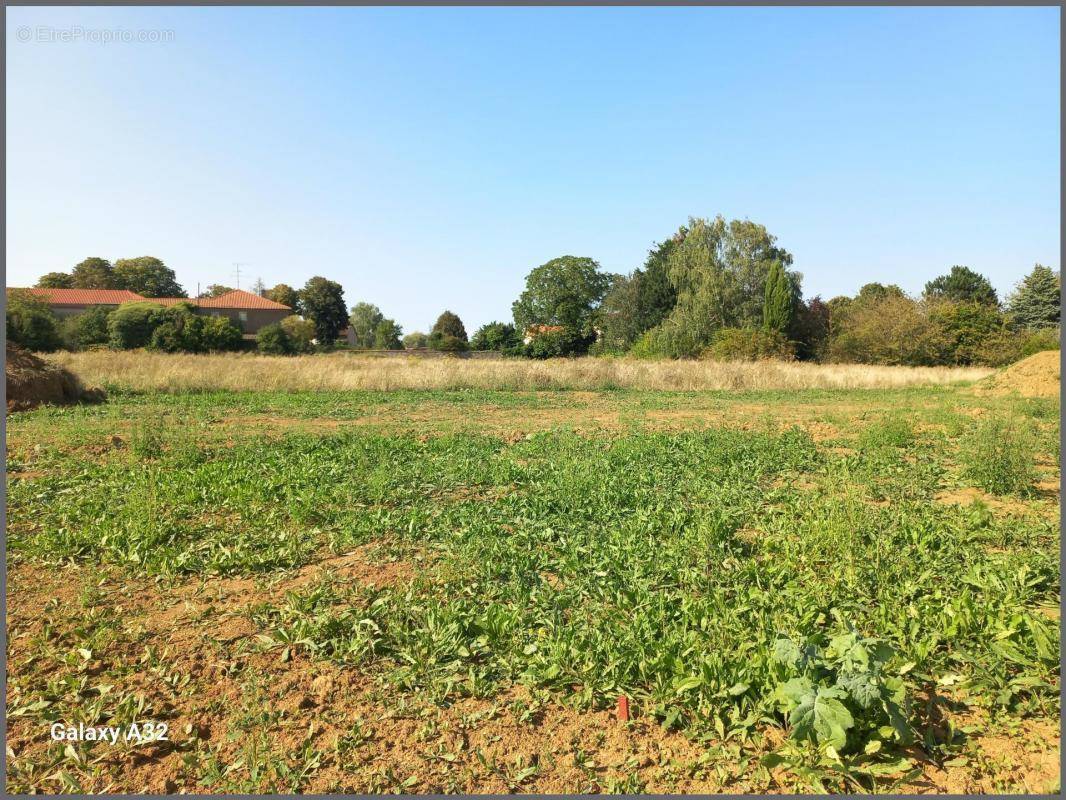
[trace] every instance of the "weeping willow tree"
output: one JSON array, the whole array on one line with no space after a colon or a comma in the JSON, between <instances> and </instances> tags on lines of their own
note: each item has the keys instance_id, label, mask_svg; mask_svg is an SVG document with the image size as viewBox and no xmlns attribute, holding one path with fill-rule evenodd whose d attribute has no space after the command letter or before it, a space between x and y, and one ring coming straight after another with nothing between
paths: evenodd
<instances>
[{"instance_id":1,"label":"weeping willow tree","mask_svg":"<svg viewBox=\"0 0 1066 800\"><path fill-rule=\"evenodd\" d=\"M646 333L636 345L637 354L688 357L697 355L710 345L716 332L724 328L762 328L768 282L775 265L784 277L792 308L798 299L801 275L788 269L792 262L792 255L776 244L776 238L762 225L746 220L727 221L720 215L711 220L693 217L684 229L684 235L671 250L667 262L667 274L676 292L676 302L673 309L663 322Z\"/></svg>"}]
</instances>

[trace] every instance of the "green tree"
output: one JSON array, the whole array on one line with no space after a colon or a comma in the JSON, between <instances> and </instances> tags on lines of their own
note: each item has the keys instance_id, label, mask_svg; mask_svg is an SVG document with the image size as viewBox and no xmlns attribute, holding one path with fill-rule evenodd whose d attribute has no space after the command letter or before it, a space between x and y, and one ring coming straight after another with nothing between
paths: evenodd
<instances>
[{"instance_id":1,"label":"green tree","mask_svg":"<svg viewBox=\"0 0 1066 800\"><path fill-rule=\"evenodd\" d=\"M221 296L235 290L231 287L217 284L211 284L202 292L197 296L200 298L213 298Z\"/></svg>"},{"instance_id":2,"label":"green tree","mask_svg":"<svg viewBox=\"0 0 1066 800\"><path fill-rule=\"evenodd\" d=\"M450 310L445 310L438 318L430 332L427 343L431 349L452 352L467 350L468 345L468 337L464 326L460 318Z\"/></svg>"},{"instance_id":3,"label":"green tree","mask_svg":"<svg viewBox=\"0 0 1066 800\"><path fill-rule=\"evenodd\" d=\"M150 256L144 256L135 258L117 260L114 265L114 275L119 288L124 288L147 297L187 297L186 292L176 281L175 272L167 267L160 259Z\"/></svg>"},{"instance_id":4,"label":"green tree","mask_svg":"<svg viewBox=\"0 0 1066 800\"><path fill-rule=\"evenodd\" d=\"M7 295L6 316L7 340L28 349L41 352L52 352L60 346L59 321L46 302L26 291L12 291Z\"/></svg>"},{"instance_id":5,"label":"green tree","mask_svg":"<svg viewBox=\"0 0 1066 800\"><path fill-rule=\"evenodd\" d=\"M106 306L90 306L82 313L67 318L61 322L61 333L64 346L71 350L80 350L90 346L108 344L109 334L107 325L112 309Z\"/></svg>"},{"instance_id":6,"label":"green tree","mask_svg":"<svg viewBox=\"0 0 1066 800\"><path fill-rule=\"evenodd\" d=\"M645 330L641 323L640 301L641 287L647 276L640 270L635 270L632 275L618 277L607 292L600 306L596 321L601 334L595 346L596 353L621 353L627 351Z\"/></svg>"},{"instance_id":7,"label":"green tree","mask_svg":"<svg viewBox=\"0 0 1066 800\"><path fill-rule=\"evenodd\" d=\"M988 279L965 266L954 265L948 274L939 276L925 285L924 297L931 300L945 300L953 302L970 302L991 305L998 305L997 294Z\"/></svg>"},{"instance_id":8,"label":"green tree","mask_svg":"<svg viewBox=\"0 0 1066 800\"><path fill-rule=\"evenodd\" d=\"M800 301L788 332L788 339L796 343L796 356L801 360L822 360L825 356L831 332L831 323L832 315L829 304L823 302L818 295L807 302Z\"/></svg>"},{"instance_id":9,"label":"green tree","mask_svg":"<svg viewBox=\"0 0 1066 800\"><path fill-rule=\"evenodd\" d=\"M145 347L150 344L154 330L166 320L164 308L154 303L145 302L127 303L120 306L111 313L108 320L109 344L116 349L129 349Z\"/></svg>"},{"instance_id":10,"label":"green tree","mask_svg":"<svg viewBox=\"0 0 1066 800\"><path fill-rule=\"evenodd\" d=\"M761 326L767 282L772 264L778 263L787 273L793 293L798 297L801 276L786 269L792 264L792 257L763 226L747 220L727 221L719 215L712 220L692 218L667 256L667 273L677 293L677 303L660 325L647 331L638 343L637 352L641 355L663 355L671 357L690 357L698 355L712 342L716 331L721 328L752 328Z\"/></svg>"},{"instance_id":11,"label":"green tree","mask_svg":"<svg viewBox=\"0 0 1066 800\"><path fill-rule=\"evenodd\" d=\"M687 226L682 226L673 236L658 244L650 250L642 270L637 270L637 327L642 332L654 327L662 322L673 309L677 301L677 292L669 277L668 266L670 256L674 250L684 239L688 232Z\"/></svg>"},{"instance_id":12,"label":"green tree","mask_svg":"<svg viewBox=\"0 0 1066 800\"><path fill-rule=\"evenodd\" d=\"M74 288L74 280L71 274L63 272L49 272L39 278L36 284L36 288L58 288L63 289Z\"/></svg>"},{"instance_id":13,"label":"green tree","mask_svg":"<svg viewBox=\"0 0 1066 800\"><path fill-rule=\"evenodd\" d=\"M522 342L514 326L503 322L493 321L482 326L476 331L471 341L471 348L476 351L501 351L511 350L520 346Z\"/></svg>"},{"instance_id":14,"label":"green tree","mask_svg":"<svg viewBox=\"0 0 1066 800\"><path fill-rule=\"evenodd\" d=\"M775 261L771 263L764 291L763 318L763 329L768 332L783 334L788 330L793 318L794 310L794 304L793 285L779 261Z\"/></svg>"},{"instance_id":15,"label":"green tree","mask_svg":"<svg viewBox=\"0 0 1066 800\"><path fill-rule=\"evenodd\" d=\"M113 289L124 288L115 273L114 268L110 262L105 259L97 257L89 257L78 264L73 268L71 276L73 288L86 289Z\"/></svg>"},{"instance_id":16,"label":"green tree","mask_svg":"<svg viewBox=\"0 0 1066 800\"><path fill-rule=\"evenodd\" d=\"M295 352L293 345L288 335L279 323L274 323L265 326L260 329L257 336L257 348L260 353L270 355L290 355Z\"/></svg>"},{"instance_id":17,"label":"green tree","mask_svg":"<svg viewBox=\"0 0 1066 800\"><path fill-rule=\"evenodd\" d=\"M292 347L292 351L298 353L307 353L313 351L313 341L316 336L315 328L312 322L304 319L297 315L291 315L282 319L279 323L289 339Z\"/></svg>"},{"instance_id":18,"label":"green tree","mask_svg":"<svg viewBox=\"0 0 1066 800\"><path fill-rule=\"evenodd\" d=\"M340 284L319 276L310 278L299 294L299 304L304 316L312 321L315 327L317 341L320 346L332 345L348 323L348 316L343 297L343 289Z\"/></svg>"},{"instance_id":19,"label":"green tree","mask_svg":"<svg viewBox=\"0 0 1066 800\"><path fill-rule=\"evenodd\" d=\"M350 308L349 323L354 334L354 346L361 349L370 349L375 347L375 338L377 327L384 319L382 312L376 305L366 302L361 302Z\"/></svg>"},{"instance_id":20,"label":"green tree","mask_svg":"<svg viewBox=\"0 0 1066 800\"><path fill-rule=\"evenodd\" d=\"M566 340L574 343L579 351L586 351L596 337L597 312L613 280L613 276L600 272L598 262L586 257L561 256L533 269L526 278L526 287L512 308L516 328L521 336L534 326L561 326L567 330Z\"/></svg>"},{"instance_id":21,"label":"green tree","mask_svg":"<svg viewBox=\"0 0 1066 800\"><path fill-rule=\"evenodd\" d=\"M402 340L404 348L408 350L426 348L428 345L428 335L423 332L415 331L404 336Z\"/></svg>"},{"instance_id":22,"label":"green tree","mask_svg":"<svg viewBox=\"0 0 1066 800\"><path fill-rule=\"evenodd\" d=\"M1006 319L997 306L979 302L954 302L941 300L930 303L928 312L930 320L937 328L943 341L943 362L955 365L968 365L982 363L985 359L982 355L989 351L992 343L1008 332Z\"/></svg>"},{"instance_id":23,"label":"green tree","mask_svg":"<svg viewBox=\"0 0 1066 800\"><path fill-rule=\"evenodd\" d=\"M382 350L400 350L404 349L401 339L402 329L394 320L386 318L380 321L375 329L374 348Z\"/></svg>"},{"instance_id":24,"label":"green tree","mask_svg":"<svg viewBox=\"0 0 1066 800\"><path fill-rule=\"evenodd\" d=\"M283 283L279 283L272 288L266 291L265 296L269 300L289 307L296 313L301 313L298 307L299 301L299 296L297 291L292 287Z\"/></svg>"},{"instance_id":25,"label":"green tree","mask_svg":"<svg viewBox=\"0 0 1066 800\"><path fill-rule=\"evenodd\" d=\"M1036 264L1033 270L1018 284L1014 293L1010 296L1008 306L1012 321L1016 327L1037 329L1056 326L1060 324L1061 292L1060 276L1051 269L1040 264Z\"/></svg>"},{"instance_id":26,"label":"green tree","mask_svg":"<svg viewBox=\"0 0 1066 800\"><path fill-rule=\"evenodd\" d=\"M438 338L445 336L449 336L460 341L466 342L467 338L466 329L463 325L463 320L459 319L458 315L446 310L437 319L433 324L433 328L430 332L430 347L433 347L433 339L435 335Z\"/></svg>"},{"instance_id":27,"label":"green tree","mask_svg":"<svg viewBox=\"0 0 1066 800\"><path fill-rule=\"evenodd\" d=\"M853 300L844 319L836 326L830 345L830 352L832 360L857 363L918 366L942 363L946 346L940 328L931 321L920 303L909 297L887 293L871 293Z\"/></svg>"}]
</instances>

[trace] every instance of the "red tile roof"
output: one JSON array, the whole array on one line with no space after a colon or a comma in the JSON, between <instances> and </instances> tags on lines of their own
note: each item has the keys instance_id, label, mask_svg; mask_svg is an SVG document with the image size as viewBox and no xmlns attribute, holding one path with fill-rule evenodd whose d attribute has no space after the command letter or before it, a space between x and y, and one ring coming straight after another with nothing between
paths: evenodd
<instances>
[{"instance_id":1,"label":"red tile roof","mask_svg":"<svg viewBox=\"0 0 1066 800\"><path fill-rule=\"evenodd\" d=\"M243 289L228 291L216 298L145 298L140 294L124 289L20 289L10 288L6 291L27 291L51 305L119 305L125 303L141 303L146 302L169 306L186 303L204 308L274 308L280 310L292 310L289 306L280 304Z\"/></svg>"},{"instance_id":2,"label":"red tile roof","mask_svg":"<svg viewBox=\"0 0 1066 800\"><path fill-rule=\"evenodd\" d=\"M194 306L198 304L198 300L190 298L176 298L165 297L161 298L145 298L146 301L166 306L173 306L182 303L187 303Z\"/></svg>"},{"instance_id":3,"label":"red tile roof","mask_svg":"<svg viewBox=\"0 0 1066 800\"><path fill-rule=\"evenodd\" d=\"M141 301L147 299L129 290L41 288L17 289L9 288L7 292L16 291L26 291L43 299L51 305L117 305L128 302Z\"/></svg>"},{"instance_id":4,"label":"red tile roof","mask_svg":"<svg viewBox=\"0 0 1066 800\"><path fill-rule=\"evenodd\" d=\"M31 288L27 289L8 288L7 292L16 291L26 291L43 299L51 305L118 305L123 303L148 301L165 306L172 306L182 302L206 308L233 309L264 309L291 310L289 306L284 305L244 290L234 290L214 298L148 298L128 290Z\"/></svg>"},{"instance_id":5,"label":"red tile roof","mask_svg":"<svg viewBox=\"0 0 1066 800\"><path fill-rule=\"evenodd\" d=\"M289 310L290 307L273 301L253 293L238 289L213 298L203 298L193 301L202 307L213 308L258 309L268 309Z\"/></svg>"}]
</instances>

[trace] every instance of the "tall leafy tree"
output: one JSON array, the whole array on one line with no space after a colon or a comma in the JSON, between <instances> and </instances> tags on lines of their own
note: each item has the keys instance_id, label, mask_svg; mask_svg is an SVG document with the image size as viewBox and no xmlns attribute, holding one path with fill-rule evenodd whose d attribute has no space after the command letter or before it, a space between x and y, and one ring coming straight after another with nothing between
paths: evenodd
<instances>
[{"instance_id":1,"label":"tall leafy tree","mask_svg":"<svg viewBox=\"0 0 1066 800\"><path fill-rule=\"evenodd\" d=\"M494 321L480 327L475 333L471 340L471 346L473 350L484 351L501 351L516 347L521 344L521 338L512 324Z\"/></svg>"},{"instance_id":2,"label":"tall leafy tree","mask_svg":"<svg viewBox=\"0 0 1066 800\"><path fill-rule=\"evenodd\" d=\"M115 273L114 267L108 260L97 257L90 257L77 264L72 271L72 280L73 288L86 289L113 289L124 288Z\"/></svg>"},{"instance_id":3,"label":"tall leafy tree","mask_svg":"<svg viewBox=\"0 0 1066 800\"><path fill-rule=\"evenodd\" d=\"M374 335L374 345L375 349L386 350L400 350L404 349L401 339L402 329L394 320L385 318L378 322L375 328Z\"/></svg>"},{"instance_id":4,"label":"tall leafy tree","mask_svg":"<svg viewBox=\"0 0 1066 800\"><path fill-rule=\"evenodd\" d=\"M201 298L215 298L235 290L231 287L218 284L211 284L198 296Z\"/></svg>"},{"instance_id":5,"label":"tall leafy tree","mask_svg":"<svg viewBox=\"0 0 1066 800\"><path fill-rule=\"evenodd\" d=\"M586 257L561 256L533 269L526 278L526 288L512 307L515 324L520 335L537 326L559 326L565 330L568 340L579 342L578 349L585 349L594 341L597 311L614 278L600 271L598 262Z\"/></svg>"},{"instance_id":6,"label":"tall leafy tree","mask_svg":"<svg viewBox=\"0 0 1066 800\"><path fill-rule=\"evenodd\" d=\"M377 305L361 301L351 308L349 318L349 323L353 331L355 340L354 346L363 349L370 349L376 347L375 342L377 327L385 318Z\"/></svg>"},{"instance_id":7,"label":"tall leafy tree","mask_svg":"<svg viewBox=\"0 0 1066 800\"><path fill-rule=\"evenodd\" d=\"M186 291L177 283L175 272L166 266L162 260L151 256L143 256L135 258L117 260L114 265L114 275L119 286L147 297L186 297Z\"/></svg>"},{"instance_id":8,"label":"tall leafy tree","mask_svg":"<svg viewBox=\"0 0 1066 800\"><path fill-rule=\"evenodd\" d=\"M942 275L927 283L925 287L924 296L932 300L945 300L953 302L971 302L989 305L998 305L998 298L995 290L985 277L965 266L954 265L948 274Z\"/></svg>"},{"instance_id":9,"label":"tall leafy tree","mask_svg":"<svg viewBox=\"0 0 1066 800\"><path fill-rule=\"evenodd\" d=\"M272 288L266 291L265 296L268 299L286 306L293 309L294 313L301 313L298 307L299 301L299 296L297 291L292 287L283 283L279 283Z\"/></svg>"},{"instance_id":10,"label":"tall leafy tree","mask_svg":"<svg viewBox=\"0 0 1066 800\"><path fill-rule=\"evenodd\" d=\"M753 328L761 324L768 276L772 265L777 262L787 273L794 292L798 294L800 275L787 271L793 257L776 243L776 238L763 226L748 220L727 221L720 215L711 220L692 218L684 229L684 234L671 250L667 258L667 273L677 293L677 303L660 325L647 332L639 343L639 352L677 357L697 355L709 345L720 328Z\"/></svg>"},{"instance_id":11,"label":"tall leafy tree","mask_svg":"<svg viewBox=\"0 0 1066 800\"><path fill-rule=\"evenodd\" d=\"M1050 268L1037 263L1033 269L1018 285L1014 293L1010 296L1008 308L1014 325L1018 327L1035 328L1056 327L1060 322L1061 300L1061 287L1060 276Z\"/></svg>"},{"instance_id":12,"label":"tall leafy tree","mask_svg":"<svg viewBox=\"0 0 1066 800\"><path fill-rule=\"evenodd\" d=\"M599 352L618 353L628 350L644 330L640 306L642 286L648 275L641 270L635 270L631 276L620 276L615 280L603 299L598 315L598 326L601 333L596 347Z\"/></svg>"},{"instance_id":13,"label":"tall leafy tree","mask_svg":"<svg viewBox=\"0 0 1066 800\"><path fill-rule=\"evenodd\" d=\"M687 229L683 225L676 234L655 246L649 253L642 270L637 270L634 275L636 279L635 292L635 328L640 333L661 323L673 309L677 300L677 292L670 280L667 267L670 255L678 244L684 239Z\"/></svg>"},{"instance_id":14,"label":"tall leafy tree","mask_svg":"<svg viewBox=\"0 0 1066 800\"><path fill-rule=\"evenodd\" d=\"M304 316L312 320L315 327L317 341L321 345L330 345L335 342L340 332L348 323L348 314L343 298L343 289L340 284L320 276L311 277L299 293L299 305Z\"/></svg>"},{"instance_id":15,"label":"tall leafy tree","mask_svg":"<svg viewBox=\"0 0 1066 800\"><path fill-rule=\"evenodd\" d=\"M74 288L74 282L72 274L62 272L49 272L39 278L36 284L36 288Z\"/></svg>"},{"instance_id":16,"label":"tall leafy tree","mask_svg":"<svg viewBox=\"0 0 1066 800\"><path fill-rule=\"evenodd\" d=\"M784 333L788 330L793 318L794 306L793 285L780 262L775 261L771 264L764 291L763 321L763 328L769 332Z\"/></svg>"},{"instance_id":17,"label":"tall leafy tree","mask_svg":"<svg viewBox=\"0 0 1066 800\"><path fill-rule=\"evenodd\" d=\"M449 351L467 350L468 340L467 333L461 319L451 311L445 310L438 318L432 328L427 341L428 346L433 349Z\"/></svg>"}]
</instances>

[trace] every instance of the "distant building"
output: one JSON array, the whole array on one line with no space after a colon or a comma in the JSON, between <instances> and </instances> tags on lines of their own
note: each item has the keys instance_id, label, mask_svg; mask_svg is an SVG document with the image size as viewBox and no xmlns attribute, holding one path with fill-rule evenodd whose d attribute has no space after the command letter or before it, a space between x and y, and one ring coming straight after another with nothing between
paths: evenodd
<instances>
[{"instance_id":1,"label":"distant building","mask_svg":"<svg viewBox=\"0 0 1066 800\"><path fill-rule=\"evenodd\" d=\"M564 326L554 325L534 325L527 328L524 333L523 343L528 344L538 336L545 334L558 332L564 330Z\"/></svg>"},{"instance_id":2,"label":"distant building","mask_svg":"<svg viewBox=\"0 0 1066 800\"><path fill-rule=\"evenodd\" d=\"M233 290L217 297L205 298L148 298L127 290L34 288L21 290L8 288L8 292L25 291L45 301L58 317L67 317L82 313L92 306L103 306L113 308L129 302L150 302L165 306L187 303L199 314L206 316L226 316L249 338L253 338L263 326L278 322L294 312L289 307L244 290Z\"/></svg>"}]
</instances>

